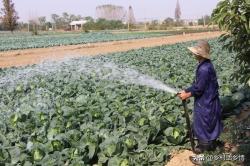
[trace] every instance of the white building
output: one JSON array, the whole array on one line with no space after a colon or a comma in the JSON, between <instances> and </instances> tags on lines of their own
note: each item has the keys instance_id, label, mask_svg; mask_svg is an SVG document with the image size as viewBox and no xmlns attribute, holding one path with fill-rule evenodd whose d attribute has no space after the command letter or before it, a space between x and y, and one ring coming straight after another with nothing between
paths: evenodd
<instances>
[{"instance_id":1,"label":"white building","mask_svg":"<svg viewBox=\"0 0 250 166\"><path fill-rule=\"evenodd\" d=\"M190 25L191 24L195 26L199 25L198 24L198 19L185 19L183 20L185 25Z\"/></svg>"},{"instance_id":2,"label":"white building","mask_svg":"<svg viewBox=\"0 0 250 166\"><path fill-rule=\"evenodd\" d=\"M82 29L83 25L87 23L87 20L83 20L79 21L73 21L70 23L71 29L72 30L78 30Z\"/></svg>"}]
</instances>

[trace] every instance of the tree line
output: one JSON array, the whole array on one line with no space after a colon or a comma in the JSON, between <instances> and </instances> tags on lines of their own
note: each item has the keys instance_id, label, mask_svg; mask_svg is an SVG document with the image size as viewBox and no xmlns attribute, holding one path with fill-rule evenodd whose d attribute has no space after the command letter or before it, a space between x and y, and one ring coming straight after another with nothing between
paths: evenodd
<instances>
[{"instance_id":1,"label":"tree line","mask_svg":"<svg viewBox=\"0 0 250 166\"><path fill-rule=\"evenodd\" d=\"M126 27L123 23L122 21L112 20L99 19L95 20L91 17L90 16L86 17L79 15L70 14L66 12L62 13L62 15L54 14L50 15L52 16L49 22L45 16L39 17L35 17L31 18L28 22L18 22L19 17L17 11L15 10L15 6L12 0L3 0L3 6L0 11L0 30L8 30L12 32L17 29L20 30L26 30L34 32L34 34L37 34L37 31L41 30L43 31L51 29L54 30L70 30L70 24L72 21L87 20L88 22L83 26L83 30L87 31L90 30L95 30L116 29L122 29Z\"/></svg>"},{"instance_id":2,"label":"tree line","mask_svg":"<svg viewBox=\"0 0 250 166\"><path fill-rule=\"evenodd\" d=\"M201 25L204 26L209 26L211 23L211 18L208 14L197 20L188 20L176 19L169 17L165 19L162 21L157 20L153 20L145 24L148 24L146 25L149 30L165 30L169 29L173 27L193 26Z\"/></svg>"},{"instance_id":3,"label":"tree line","mask_svg":"<svg viewBox=\"0 0 250 166\"><path fill-rule=\"evenodd\" d=\"M84 17L80 15L76 15L65 12L60 15L56 14L51 15L50 21L49 22L45 16L39 17L35 17L35 16L25 23L23 22L18 22L19 17L15 9L14 3L10 0L3 0L3 7L0 14L0 20L2 20L2 24L0 24L0 30L8 30L12 31L16 29L21 30L27 30L37 34L40 30L44 31L51 30L66 30L64 31L70 30L70 23L73 21L85 20L88 22L82 26L82 30L86 31L93 30L100 30L111 29L109 30L118 29L123 29L127 28L123 22L119 20L106 20L101 18L96 20L89 16L88 17ZM208 25L210 22L210 16L206 15L206 16L199 19L197 23L191 22L184 22L181 18L181 11L180 6L178 0L177 3L175 13L175 19L168 17L163 21L155 20L145 23L143 23L148 30L155 30L157 29L164 30L172 27L188 25L192 26L193 25ZM130 25L130 28L134 28L134 25Z\"/></svg>"}]
</instances>

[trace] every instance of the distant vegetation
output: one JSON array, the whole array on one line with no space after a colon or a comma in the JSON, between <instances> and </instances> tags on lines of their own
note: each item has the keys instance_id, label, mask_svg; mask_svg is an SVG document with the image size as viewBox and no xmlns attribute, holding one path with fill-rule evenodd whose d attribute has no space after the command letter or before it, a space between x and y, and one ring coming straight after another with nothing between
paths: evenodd
<instances>
[{"instance_id":1,"label":"distant vegetation","mask_svg":"<svg viewBox=\"0 0 250 166\"><path fill-rule=\"evenodd\" d=\"M116 30L120 29L137 30L166 30L173 29L173 27L185 27L201 25L205 26L209 25L210 21L210 16L206 15L199 19L195 20L183 20L181 17L181 8L179 2L177 1L175 12L175 18L168 17L163 20L145 20L141 21L135 20L134 12L132 6L129 6L128 12L122 6L106 5L98 6L96 9L97 20L89 16L85 17L86 16L71 14L64 11L61 15L57 14L51 14L51 18L47 18L44 16L33 16L26 22L17 22L18 18L17 13L11 0L3 0L4 7L1 9L0 16L0 30L9 30L11 31L16 30L27 31L32 32L33 35L38 35L40 31L72 31L70 24L73 21L78 21L83 20L88 21L81 28L77 28L78 30L88 32L92 30Z\"/></svg>"},{"instance_id":2,"label":"distant vegetation","mask_svg":"<svg viewBox=\"0 0 250 166\"><path fill-rule=\"evenodd\" d=\"M3 7L0 11L0 14L2 13L2 16L0 15L0 22L2 19L2 25L0 25L0 28L3 28L12 32L14 31L18 24L17 21L19 18L17 13L15 9L14 2L13 4L12 0L4 0L2 1L3 5Z\"/></svg>"},{"instance_id":3,"label":"distant vegetation","mask_svg":"<svg viewBox=\"0 0 250 166\"><path fill-rule=\"evenodd\" d=\"M96 21L95 22L92 18L90 21L83 25L83 29L84 31L93 30L105 30L110 29L108 30L121 29L125 29L126 27L126 26L122 21L116 20L118 21L114 20L111 20L99 19Z\"/></svg>"}]
</instances>

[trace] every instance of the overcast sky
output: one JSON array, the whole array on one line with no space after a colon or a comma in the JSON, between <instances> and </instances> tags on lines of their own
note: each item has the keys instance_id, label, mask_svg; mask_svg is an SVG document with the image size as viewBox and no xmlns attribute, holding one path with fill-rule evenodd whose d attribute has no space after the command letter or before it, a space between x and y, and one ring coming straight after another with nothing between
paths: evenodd
<instances>
[{"instance_id":1,"label":"overcast sky","mask_svg":"<svg viewBox=\"0 0 250 166\"><path fill-rule=\"evenodd\" d=\"M60 14L63 12L67 12L71 14L79 14L83 16L90 16L95 17L95 10L96 6L106 4L112 4L122 6L128 10L129 4L133 7L135 18L140 21L142 21L145 19L163 19L169 17L174 17L174 12L176 5L176 0L12 0L15 4L16 10L18 11L19 15L21 21L26 21L32 18L42 16L47 16L47 20L50 20L50 15L54 13L56 14ZM212 11L216 6L219 0L179 0L181 8L182 14L181 18L188 19L194 19L199 18L203 15L207 14L210 15ZM2 0L0 0L0 8L2 8Z\"/></svg>"}]
</instances>

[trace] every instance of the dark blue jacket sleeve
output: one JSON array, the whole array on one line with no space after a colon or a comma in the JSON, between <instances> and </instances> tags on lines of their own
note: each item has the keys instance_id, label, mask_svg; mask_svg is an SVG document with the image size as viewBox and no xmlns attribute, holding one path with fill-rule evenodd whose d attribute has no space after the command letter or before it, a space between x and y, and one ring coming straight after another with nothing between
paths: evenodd
<instances>
[{"instance_id":1,"label":"dark blue jacket sleeve","mask_svg":"<svg viewBox=\"0 0 250 166\"><path fill-rule=\"evenodd\" d=\"M193 84L193 85L185 90L187 92L191 92L192 96L197 97L202 95L206 87L207 83L208 84L207 80L208 82L209 73L207 68L200 68L197 73L196 81Z\"/></svg>"}]
</instances>

